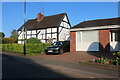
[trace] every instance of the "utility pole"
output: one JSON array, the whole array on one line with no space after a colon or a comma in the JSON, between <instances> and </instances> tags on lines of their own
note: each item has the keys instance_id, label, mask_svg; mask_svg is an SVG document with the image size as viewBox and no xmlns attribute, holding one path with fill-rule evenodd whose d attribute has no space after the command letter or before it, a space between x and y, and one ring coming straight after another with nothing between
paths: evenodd
<instances>
[{"instance_id":1,"label":"utility pole","mask_svg":"<svg viewBox=\"0 0 120 80\"><path fill-rule=\"evenodd\" d=\"M24 26L23 25L24 32L23 30L24 38L24 43L23 50L25 56L26 54L26 42L25 38L26 34L25 25ZM26 20L26 0L24 0L24 25Z\"/></svg>"}]
</instances>

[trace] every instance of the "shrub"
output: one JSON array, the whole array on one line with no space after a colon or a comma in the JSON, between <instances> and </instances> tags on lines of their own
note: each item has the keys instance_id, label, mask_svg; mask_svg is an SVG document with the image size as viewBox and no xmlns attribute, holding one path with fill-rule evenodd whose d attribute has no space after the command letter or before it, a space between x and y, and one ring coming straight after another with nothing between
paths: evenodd
<instances>
[{"instance_id":1,"label":"shrub","mask_svg":"<svg viewBox=\"0 0 120 80\"><path fill-rule=\"evenodd\" d=\"M114 65L120 65L120 51L112 54L116 57L115 58L114 60L110 60L106 58L100 58L95 60L96 63L104 63L102 64L110 63Z\"/></svg>"},{"instance_id":2,"label":"shrub","mask_svg":"<svg viewBox=\"0 0 120 80\"><path fill-rule=\"evenodd\" d=\"M117 56L120 57L120 51L112 54L115 55L113 56Z\"/></svg>"},{"instance_id":3,"label":"shrub","mask_svg":"<svg viewBox=\"0 0 120 80\"><path fill-rule=\"evenodd\" d=\"M41 41L39 39L35 38L29 38L28 40L27 38L27 43L33 44L34 43L41 43Z\"/></svg>"},{"instance_id":4,"label":"shrub","mask_svg":"<svg viewBox=\"0 0 120 80\"><path fill-rule=\"evenodd\" d=\"M48 43L41 43L37 44L26 44L26 52L27 54L38 53L44 52L46 47L50 46L52 44ZM13 43L15 44L2 44L2 49L3 51L12 52L19 53L23 53L23 44L17 44Z\"/></svg>"},{"instance_id":5,"label":"shrub","mask_svg":"<svg viewBox=\"0 0 120 80\"><path fill-rule=\"evenodd\" d=\"M15 39L13 38L3 38L2 41L2 43L15 43Z\"/></svg>"},{"instance_id":6,"label":"shrub","mask_svg":"<svg viewBox=\"0 0 120 80\"><path fill-rule=\"evenodd\" d=\"M112 54L116 57L115 60L112 60L112 64L116 65L120 65L120 51L118 52L116 52Z\"/></svg>"},{"instance_id":7,"label":"shrub","mask_svg":"<svg viewBox=\"0 0 120 80\"><path fill-rule=\"evenodd\" d=\"M110 63L110 62L111 61L106 58L102 58L104 57L97 59L94 61L97 63L107 64Z\"/></svg>"}]
</instances>

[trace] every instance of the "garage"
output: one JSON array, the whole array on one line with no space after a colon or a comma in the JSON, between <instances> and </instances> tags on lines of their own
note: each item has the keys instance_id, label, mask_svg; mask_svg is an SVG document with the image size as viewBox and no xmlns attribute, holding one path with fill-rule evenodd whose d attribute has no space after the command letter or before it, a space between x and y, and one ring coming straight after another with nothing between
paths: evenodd
<instances>
[{"instance_id":1,"label":"garage","mask_svg":"<svg viewBox=\"0 0 120 80\"><path fill-rule=\"evenodd\" d=\"M76 34L76 51L99 51L99 42L98 31L96 30L92 31L77 31Z\"/></svg>"}]
</instances>

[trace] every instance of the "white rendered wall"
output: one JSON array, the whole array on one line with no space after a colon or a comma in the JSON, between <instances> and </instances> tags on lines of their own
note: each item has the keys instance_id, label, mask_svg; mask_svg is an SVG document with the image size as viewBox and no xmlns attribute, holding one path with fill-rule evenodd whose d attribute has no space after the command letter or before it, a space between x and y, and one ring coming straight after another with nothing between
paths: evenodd
<instances>
[{"instance_id":1,"label":"white rendered wall","mask_svg":"<svg viewBox=\"0 0 120 80\"><path fill-rule=\"evenodd\" d=\"M68 22L66 14L63 19L64 21Z\"/></svg>"},{"instance_id":2,"label":"white rendered wall","mask_svg":"<svg viewBox=\"0 0 120 80\"><path fill-rule=\"evenodd\" d=\"M27 34L31 34L31 31L27 31Z\"/></svg>"},{"instance_id":3,"label":"white rendered wall","mask_svg":"<svg viewBox=\"0 0 120 80\"><path fill-rule=\"evenodd\" d=\"M32 34L36 34L36 30L32 30Z\"/></svg>"},{"instance_id":4,"label":"white rendered wall","mask_svg":"<svg viewBox=\"0 0 120 80\"><path fill-rule=\"evenodd\" d=\"M110 42L110 51L120 51L120 42Z\"/></svg>"},{"instance_id":5,"label":"white rendered wall","mask_svg":"<svg viewBox=\"0 0 120 80\"><path fill-rule=\"evenodd\" d=\"M52 38L58 39L57 38L57 33L53 33L55 34L52 34Z\"/></svg>"},{"instance_id":6,"label":"white rendered wall","mask_svg":"<svg viewBox=\"0 0 120 80\"><path fill-rule=\"evenodd\" d=\"M68 39L70 31L69 33L69 29L62 28L62 29L59 35L59 41L64 41Z\"/></svg>"},{"instance_id":7,"label":"white rendered wall","mask_svg":"<svg viewBox=\"0 0 120 80\"><path fill-rule=\"evenodd\" d=\"M70 26L68 22L67 16L64 16L64 17L60 25L59 30L59 34L60 32L59 37L59 41L69 40L70 35L70 31L69 30Z\"/></svg>"},{"instance_id":8,"label":"white rendered wall","mask_svg":"<svg viewBox=\"0 0 120 80\"><path fill-rule=\"evenodd\" d=\"M57 32L57 28L52 28L52 32Z\"/></svg>"}]
</instances>

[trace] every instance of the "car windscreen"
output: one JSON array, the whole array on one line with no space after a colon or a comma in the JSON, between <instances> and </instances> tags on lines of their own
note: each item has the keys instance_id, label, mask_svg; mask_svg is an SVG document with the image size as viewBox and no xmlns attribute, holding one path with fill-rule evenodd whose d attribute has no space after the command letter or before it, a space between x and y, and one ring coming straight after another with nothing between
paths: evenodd
<instances>
[{"instance_id":1,"label":"car windscreen","mask_svg":"<svg viewBox=\"0 0 120 80\"><path fill-rule=\"evenodd\" d=\"M63 44L63 42L55 42L51 45L58 46Z\"/></svg>"}]
</instances>

